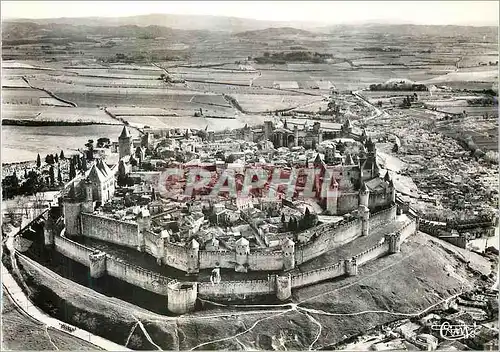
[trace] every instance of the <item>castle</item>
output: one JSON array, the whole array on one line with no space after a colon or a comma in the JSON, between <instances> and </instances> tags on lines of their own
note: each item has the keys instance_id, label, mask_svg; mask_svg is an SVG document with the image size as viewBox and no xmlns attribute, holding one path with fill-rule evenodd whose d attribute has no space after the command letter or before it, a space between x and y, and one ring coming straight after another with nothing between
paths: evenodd
<instances>
[{"instance_id":1,"label":"castle","mask_svg":"<svg viewBox=\"0 0 500 352\"><path fill-rule=\"evenodd\" d=\"M167 295L169 308L174 312L180 313L192 310L197 296L210 297L230 297L232 292L241 298L273 293L275 286L278 299L286 300L291 296L291 289L341 275L356 275L358 265L388 253L397 253L401 241L416 230L415 220L405 223L397 232L386 236L386 240L358 257L342 259L340 263L319 271L302 273L296 271L297 266L313 259L341 245L352 241L361 236L369 236L373 229L394 221L403 209L395 204L395 187L387 172L382 179L377 161L375 144L364 133L354 134L348 119L338 130L322 130L319 123L314 123L313 127L300 129L295 125L293 129L288 129L286 120L283 127L276 128L269 122L259 129L246 127L238 132L255 141L262 138L272 141L275 147L292 147L322 148L323 137L351 139L359 143L359 152L353 156L349 153L340 153L334 144L325 146L323 156L317 153L313 160L314 168L319 171L314 178L315 192L319 204L323 206L325 214L338 215L350 214L355 216L336 223L321 224L307 231L310 235L304 240L294 240L285 234L279 241L279 245L273 248L252 247L248 238L241 236L230 246L222 246L219 240L213 236L200 242L199 225L190 230L183 243L172 239L172 230L153 231L152 214L156 197L153 188L151 200L147 207L138 207L133 219L120 220L96 211L112 199L116 192L116 174L128 172L134 156L133 141L128 129L124 127L118 139L119 162L111 168L101 159L94 161L88 170L71 181L61 199L64 221L64 236L47 231L45 241L47 245L53 245L66 255L89 266L91 276L97 278L106 274L111 275L154 292ZM172 279L140 269L122 262L102 252L93 250L73 241L80 236L88 237L136 249L155 257L158 264L175 268L193 276L195 282L179 284ZM237 284L223 281L214 288L203 282L196 283L196 276L202 271L214 268L229 269L239 273L254 272L281 272L264 282L242 283L237 285L239 289L227 288ZM253 207L246 200L236 198L237 208L243 219ZM253 224L257 240L264 233ZM144 160L145 156L142 150L135 150L138 155ZM214 140L215 134L209 132L207 141ZM329 187L321 187L324 182Z\"/></svg>"}]
</instances>

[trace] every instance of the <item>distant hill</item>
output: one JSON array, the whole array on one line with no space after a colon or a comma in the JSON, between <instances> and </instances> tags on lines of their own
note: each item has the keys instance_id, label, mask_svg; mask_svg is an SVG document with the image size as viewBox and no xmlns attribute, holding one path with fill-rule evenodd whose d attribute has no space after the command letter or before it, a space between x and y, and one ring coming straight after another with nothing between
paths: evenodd
<instances>
[{"instance_id":1,"label":"distant hill","mask_svg":"<svg viewBox=\"0 0 500 352\"><path fill-rule=\"evenodd\" d=\"M327 26L323 27L318 27L311 29L319 32L341 34L347 33L352 34L367 34L365 35L382 34L385 36L398 36L419 37L426 36L430 37L451 38L458 40L468 38L475 38L490 42L498 42L498 27L490 26L468 26L446 25L425 25L403 24L392 24L366 23L356 25L352 24Z\"/></svg>"},{"instance_id":2,"label":"distant hill","mask_svg":"<svg viewBox=\"0 0 500 352\"><path fill-rule=\"evenodd\" d=\"M317 27L318 23L304 22L299 22L265 21L243 18L217 16L195 15L157 14L151 14L147 15L142 15L126 17L109 18L101 17L65 18L37 19L26 19L4 20L4 23L13 22L30 22L42 25L53 24L57 24L95 26L114 26L135 25L143 27L146 26L156 26L169 27L173 29L221 31L234 33L255 30L277 27L292 27L303 29Z\"/></svg>"},{"instance_id":3,"label":"distant hill","mask_svg":"<svg viewBox=\"0 0 500 352\"><path fill-rule=\"evenodd\" d=\"M317 36L317 34L310 31L295 28L291 27L278 27L276 28L268 28L260 30L247 31L243 32L236 33L235 36L242 38L274 38L294 36L298 36L313 37Z\"/></svg>"},{"instance_id":4,"label":"distant hill","mask_svg":"<svg viewBox=\"0 0 500 352\"><path fill-rule=\"evenodd\" d=\"M112 26L96 26L75 24L57 23L38 24L33 22L15 22L9 21L2 24L2 41L3 45L14 44L22 44L52 42L56 39L59 41L92 41L93 36L99 36L111 38L118 38L133 37L141 39L152 39L160 37L174 37L179 40L187 38L198 38L202 40L211 32L196 30L182 30L153 25L147 26L130 25Z\"/></svg>"}]
</instances>

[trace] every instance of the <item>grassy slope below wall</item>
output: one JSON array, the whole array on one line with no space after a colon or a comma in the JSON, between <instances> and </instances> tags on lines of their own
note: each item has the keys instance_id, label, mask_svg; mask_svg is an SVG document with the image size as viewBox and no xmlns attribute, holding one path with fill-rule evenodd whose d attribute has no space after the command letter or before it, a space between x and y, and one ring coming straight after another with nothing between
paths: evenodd
<instances>
[{"instance_id":1,"label":"grassy slope below wall","mask_svg":"<svg viewBox=\"0 0 500 352\"><path fill-rule=\"evenodd\" d=\"M306 313L302 310L291 310L280 314L279 308L249 312L248 310L229 311L225 308L200 312L177 319L168 318L128 304L116 304L116 299L103 297L87 288L80 287L64 279L58 280L48 277L37 269L24 267L33 279L31 283L54 297L60 297L60 303L85 312L88 316L102 319L102 325L109 325L106 337L123 344L134 324L132 314L140 319L154 341L164 349L190 349L201 343L227 338L229 339L204 345L199 349L233 349L248 348L269 349L280 344L280 337L287 349L307 349L316 338L319 329L318 322L323 327L314 348L319 348L337 343L348 337L355 335L381 324L404 317L383 313L368 313L355 316L330 316L322 314ZM431 241L427 235L419 234L410 238L408 243L403 244L401 253L382 258L361 268L359 276L324 283L300 289L294 292L294 302L302 302L299 306L335 313L349 313L371 310L410 313L418 312L458 292L463 282L465 288L472 286L464 263L456 255L444 250L442 246ZM146 343L138 327L134 335Z\"/></svg>"},{"instance_id":2,"label":"grassy slope below wall","mask_svg":"<svg viewBox=\"0 0 500 352\"><path fill-rule=\"evenodd\" d=\"M36 322L20 312L8 297L4 290L2 302L2 319L3 347L7 350L54 350L54 345L63 350L94 350L99 349L98 347L72 336L50 328L46 331L44 325Z\"/></svg>"}]
</instances>

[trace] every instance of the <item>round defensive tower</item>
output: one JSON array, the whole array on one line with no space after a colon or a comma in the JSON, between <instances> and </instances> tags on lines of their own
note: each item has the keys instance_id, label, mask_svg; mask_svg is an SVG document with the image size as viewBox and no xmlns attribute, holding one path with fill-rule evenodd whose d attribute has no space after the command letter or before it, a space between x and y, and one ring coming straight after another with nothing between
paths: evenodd
<instances>
[{"instance_id":1,"label":"round defensive tower","mask_svg":"<svg viewBox=\"0 0 500 352\"><path fill-rule=\"evenodd\" d=\"M168 310L173 313L178 314L184 314L189 312L194 311L197 297L197 282L179 282L175 281L168 284L167 290L168 302Z\"/></svg>"},{"instance_id":2,"label":"round defensive tower","mask_svg":"<svg viewBox=\"0 0 500 352\"><path fill-rule=\"evenodd\" d=\"M277 298L281 301L285 301L291 298L292 294L291 289L292 288L291 275L289 274L287 275L277 275L276 278L276 294Z\"/></svg>"}]
</instances>

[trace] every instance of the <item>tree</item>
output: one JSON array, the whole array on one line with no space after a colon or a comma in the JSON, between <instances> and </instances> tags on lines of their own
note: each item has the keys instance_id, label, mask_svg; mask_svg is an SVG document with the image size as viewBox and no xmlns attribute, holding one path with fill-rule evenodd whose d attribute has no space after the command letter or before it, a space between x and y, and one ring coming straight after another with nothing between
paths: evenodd
<instances>
[{"instance_id":1,"label":"tree","mask_svg":"<svg viewBox=\"0 0 500 352\"><path fill-rule=\"evenodd\" d=\"M19 190L19 181L15 172L10 176L6 176L2 181L2 185L3 195L4 199L8 199L20 193Z\"/></svg>"},{"instance_id":2,"label":"tree","mask_svg":"<svg viewBox=\"0 0 500 352\"><path fill-rule=\"evenodd\" d=\"M65 156L63 150L61 150L60 155L60 159L63 160L65 159Z\"/></svg>"},{"instance_id":3,"label":"tree","mask_svg":"<svg viewBox=\"0 0 500 352\"><path fill-rule=\"evenodd\" d=\"M54 154L53 158L54 158L55 163L59 163L59 158L57 154L58 153Z\"/></svg>"},{"instance_id":4,"label":"tree","mask_svg":"<svg viewBox=\"0 0 500 352\"><path fill-rule=\"evenodd\" d=\"M111 142L109 138L103 137L102 137L97 140L97 147L99 148L108 147Z\"/></svg>"},{"instance_id":5,"label":"tree","mask_svg":"<svg viewBox=\"0 0 500 352\"><path fill-rule=\"evenodd\" d=\"M40 168L41 166L41 159L39 154L37 154L37 158L36 162L37 168Z\"/></svg>"},{"instance_id":6,"label":"tree","mask_svg":"<svg viewBox=\"0 0 500 352\"><path fill-rule=\"evenodd\" d=\"M72 159L71 161L70 164L69 176L70 180L71 180L76 177L75 163Z\"/></svg>"},{"instance_id":7,"label":"tree","mask_svg":"<svg viewBox=\"0 0 500 352\"><path fill-rule=\"evenodd\" d=\"M84 145L87 147L87 159L89 160L93 160L94 145L94 141L91 139L90 139L87 141L89 142Z\"/></svg>"},{"instance_id":8,"label":"tree","mask_svg":"<svg viewBox=\"0 0 500 352\"><path fill-rule=\"evenodd\" d=\"M45 162L50 165L52 165L54 163L54 159L52 155L53 154L48 154L45 158Z\"/></svg>"},{"instance_id":9,"label":"tree","mask_svg":"<svg viewBox=\"0 0 500 352\"><path fill-rule=\"evenodd\" d=\"M87 158L86 160L85 154L82 158L81 163L81 170L86 171L88 167L87 162Z\"/></svg>"},{"instance_id":10,"label":"tree","mask_svg":"<svg viewBox=\"0 0 500 352\"><path fill-rule=\"evenodd\" d=\"M54 166L51 166L49 170L50 185L53 186L55 183L55 171Z\"/></svg>"}]
</instances>

